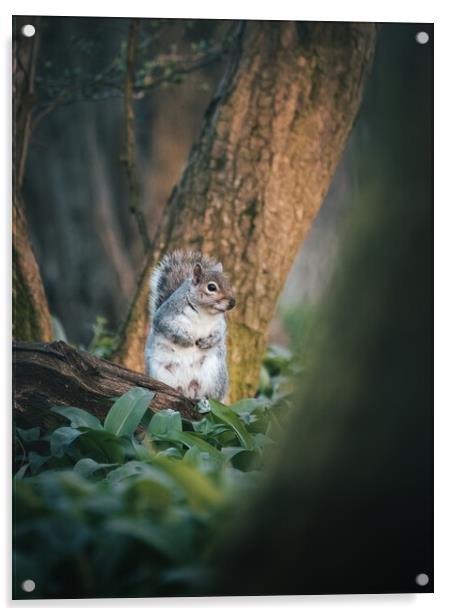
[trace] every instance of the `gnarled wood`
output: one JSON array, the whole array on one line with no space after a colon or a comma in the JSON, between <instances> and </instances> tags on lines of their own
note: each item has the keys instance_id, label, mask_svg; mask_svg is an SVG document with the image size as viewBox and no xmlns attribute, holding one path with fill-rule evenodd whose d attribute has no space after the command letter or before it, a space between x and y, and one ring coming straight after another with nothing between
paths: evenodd
<instances>
[{"instance_id":1,"label":"gnarled wood","mask_svg":"<svg viewBox=\"0 0 452 616\"><path fill-rule=\"evenodd\" d=\"M150 408L154 411L170 408L179 411L185 419L197 419L201 417L195 409L194 403L163 383L149 378L108 361L98 358L88 353L79 351L62 342L55 342L50 344L17 342L13 344L13 388L14 394L13 409L15 417L22 426L40 426L47 429L60 423L59 417L48 410L54 406L72 406L82 408L103 419L112 405L113 400L135 386L147 388L156 392L155 398L151 401Z\"/></svg>"},{"instance_id":2,"label":"gnarled wood","mask_svg":"<svg viewBox=\"0 0 452 616\"><path fill-rule=\"evenodd\" d=\"M360 105L366 76L372 63L376 34L376 24L347 23L247 22L239 25L236 48L217 93L207 111L203 130L192 151L181 180L170 199L121 335L121 340L115 359L130 368L144 370L143 352L148 328L147 294L151 269L162 255L176 248L195 248L220 259L231 277L237 296L237 306L231 314L229 344L230 398L234 399L255 394L260 363L266 345L267 329L291 265L326 194Z\"/></svg>"}]
</instances>

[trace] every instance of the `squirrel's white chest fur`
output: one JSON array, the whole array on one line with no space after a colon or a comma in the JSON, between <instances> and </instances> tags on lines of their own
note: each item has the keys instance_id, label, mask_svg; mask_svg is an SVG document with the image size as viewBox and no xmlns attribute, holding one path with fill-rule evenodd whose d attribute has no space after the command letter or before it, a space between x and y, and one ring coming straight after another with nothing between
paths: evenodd
<instances>
[{"instance_id":1,"label":"squirrel's white chest fur","mask_svg":"<svg viewBox=\"0 0 452 616\"><path fill-rule=\"evenodd\" d=\"M151 330L146 351L146 360L150 376L171 386L190 398L200 398L209 395L218 379L221 364L224 359L218 346L207 349L202 349L195 345L187 347L176 344L157 331ZM224 314L209 315L204 313L195 313L189 308L174 316L174 326L181 326L195 341L207 337L218 327L220 319L224 322Z\"/></svg>"}]
</instances>

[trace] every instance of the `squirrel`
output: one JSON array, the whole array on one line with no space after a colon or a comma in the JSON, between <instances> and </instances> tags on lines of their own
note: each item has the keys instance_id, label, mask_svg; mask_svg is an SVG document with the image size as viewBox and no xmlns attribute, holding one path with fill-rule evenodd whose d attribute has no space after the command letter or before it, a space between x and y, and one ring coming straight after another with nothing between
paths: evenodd
<instances>
[{"instance_id":1,"label":"squirrel","mask_svg":"<svg viewBox=\"0 0 452 616\"><path fill-rule=\"evenodd\" d=\"M226 357L226 337L227 327L225 313L236 305L235 298L228 279L223 272L222 264L200 252L177 250L165 256L151 274L149 306L151 325L145 349L146 370L148 375L173 387L188 398L197 399L212 397L223 402L226 395L228 384Z\"/></svg>"}]
</instances>

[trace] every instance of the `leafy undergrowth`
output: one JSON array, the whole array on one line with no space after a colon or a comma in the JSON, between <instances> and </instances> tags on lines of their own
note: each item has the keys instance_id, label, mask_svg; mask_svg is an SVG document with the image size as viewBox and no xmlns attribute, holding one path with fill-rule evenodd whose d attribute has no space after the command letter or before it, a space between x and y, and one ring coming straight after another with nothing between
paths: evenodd
<instances>
[{"instance_id":1,"label":"leafy undergrowth","mask_svg":"<svg viewBox=\"0 0 452 616\"><path fill-rule=\"evenodd\" d=\"M14 551L13 593L15 598L121 597L201 594L208 587L209 571L208 560L214 546L221 540L225 521L237 502L250 497L264 476L269 452L280 439L290 408L291 377L296 370L291 356L282 349L272 348L262 366L260 396L227 406L211 399L202 409L203 415L200 421L183 421L180 414L170 409L154 414L147 408L154 393L136 387L114 402L103 424L87 410L72 408L52 409L68 424L44 434L38 428L16 431L16 472L14 478ZM23 580L35 581L35 591L27 594L22 588Z\"/></svg>"}]
</instances>

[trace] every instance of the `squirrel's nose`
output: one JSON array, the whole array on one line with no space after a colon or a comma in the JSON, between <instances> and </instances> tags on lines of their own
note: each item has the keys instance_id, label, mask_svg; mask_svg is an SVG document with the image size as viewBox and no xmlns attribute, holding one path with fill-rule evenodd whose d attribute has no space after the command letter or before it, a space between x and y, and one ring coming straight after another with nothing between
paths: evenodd
<instances>
[{"instance_id":1,"label":"squirrel's nose","mask_svg":"<svg viewBox=\"0 0 452 616\"><path fill-rule=\"evenodd\" d=\"M236 304L236 300L234 298L230 298L229 300L228 309L232 309Z\"/></svg>"}]
</instances>

